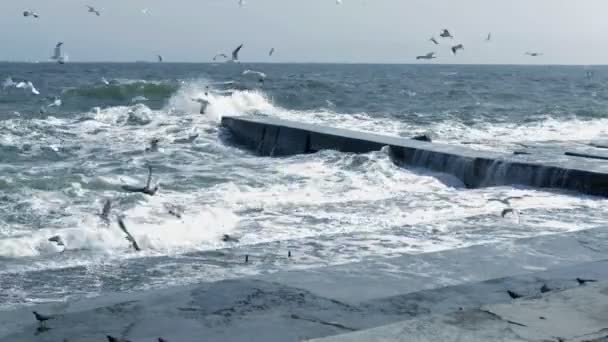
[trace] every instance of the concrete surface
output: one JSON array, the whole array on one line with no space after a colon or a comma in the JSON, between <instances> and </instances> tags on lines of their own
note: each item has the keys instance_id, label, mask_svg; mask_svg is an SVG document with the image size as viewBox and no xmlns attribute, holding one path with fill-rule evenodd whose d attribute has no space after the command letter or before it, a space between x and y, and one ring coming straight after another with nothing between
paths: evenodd
<instances>
[{"instance_id":1,"label":"concrete surface","mask_svg":"<svg viewBox=\"0 0 608 342\"><path fill-rule=\"evenodd\" d=\"M608 162L595 158L583 158L579 156L569 156L564 153L542 154L537 153L516 155L474 150L466 147L424 142L414 140L314 125L265 117L261 118L243 117L222 117L222 126L231 132L233 141L264 156L281 156L314 152L324 149L329 149L354 153L365 153L379 150L384 146L389 146L392 159L400 165L419 167L456 176L468 187L517 184L529 186L573 190L595 195L608 196ZM603 152L597 152L592 156L600 156Z\"/></svg>"}]
</instances>

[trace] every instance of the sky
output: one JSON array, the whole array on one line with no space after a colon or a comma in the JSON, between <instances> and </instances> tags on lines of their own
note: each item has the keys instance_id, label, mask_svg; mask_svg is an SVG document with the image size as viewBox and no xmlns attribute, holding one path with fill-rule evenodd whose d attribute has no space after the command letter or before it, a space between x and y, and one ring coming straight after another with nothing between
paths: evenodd
<instances>
[{"instance_id":1,"label":"sky","mask_svg":"<svg viewBox=\"0 0 608 342\"><path fill-rule=\"evenodd\" d=\"M608 45L604 37L608 29L608 0L343 0L339 6L334 0L245 0L245 6L239 7L238 0L59 0L0 0L0 60L19 61L47 61L56 42L64 41L64 50L71 61L153 61L159 53L169 62L209 62L216 53L228 53L241 42L245 44L240 57L243 62L402 63L511 64L608 64ZM442 28L448 28L456 39L440 39L440 46L435 46L428 40L432 36L438 37ZM438 58L432 61L416 61L415 56L436 51ZM466 49L453 56L450 51L450 46L461 42ZM23 10L34 10L40 15L39 19L22 17ZM101 10L100 18L87 12L87 3ZM542 52L540 57L524 56L525 51ZM271 46L277 50L272 57L267 56ZM492 32L493 41L485 42L488 32ZM142 9L148 9L148 15L142 13Z\"/></svg>"}]
</instances>

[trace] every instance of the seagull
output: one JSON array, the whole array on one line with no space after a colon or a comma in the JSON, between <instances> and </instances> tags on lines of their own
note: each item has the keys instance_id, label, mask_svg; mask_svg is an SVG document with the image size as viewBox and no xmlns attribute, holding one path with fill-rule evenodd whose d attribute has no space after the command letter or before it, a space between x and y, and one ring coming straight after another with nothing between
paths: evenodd
<instances>
[{"instance_id":1,"label":"seagull","mask_svg":"<svg viewBox=\"0 0 608 342\"><path fill-rule=\"evenodd\" d=\"M122 186L122 189L126 191L133 192L138 192L152 196L156 193L159 188L157 184L154 188L150 188L152 177L152 167L148 166L149 173L147 181L146 186L142 188L138 187L135 187L127 185Z\"/></svg>"},{"instance_id":2,"label":"seagull","mask_svg":"<svg viewBox=\"0 0 608 342\"><path fill-rule=\"evenodd\" d=\"M106 335L108 342L130 342L132 341L122 338L120 338L109 335Z\"/></svg>"},{"instance_id":3,"label":"seagull","mask_svg":"<svg viewBox=\"0 0 608 342\"><path fill-rule=\"evenodd\" d=\"M522 295L521 295L510 290L507 291L507 292L512 299L516 299L521 298L524 296Z\"/></svg>"},{"instance_id":4,"label":"seagull","mask_svg":"<svg viewBox=\"0 0 608 342\"><path fill-rule=\"evenodd\" d=\"M61 48L64 43L62 42L58 42L55 47L54 51L54 55L50 57L51 59L55 60L60 64L64 64L65 62L65 58L66 57L62 56Z\"/></svg>"},{"instance_id":5,"label":"seagull","mask_svg":"<svg viewBox=\"0 0 608 342\"><path fill-rule=\"evenodd\" d=\"M141 8L141 13L145 15L147 15L149 12L150 11L146 8L142 9Z\"/></svg>"},{"instance_id":6,"label":"seagull","mask_svg":"<svg viewBox=\"0 0 608 342\"><path fill-rule=\"evenodd\" d=\"M463 44L459 44L454 46L451 48L453 54L456 55L457 51L460 50L464 50L464 48Z\"/></svg>"},{"instance_id":7,"label":"seagull","mask_svg":"<svg viewBox=\"0 0 608 342\"><path fill-rule=\"evenodd\" d=\"M453 39L453 37L450 32L446 29L443 29L440 34L440 37L445 38L449 38Z\"/></svg>"},{"instance_id":8,"label":"seagull","mask_svg":"<svg viewBox=\"0 0 608 342\"><path fill-rule=\"evenodd\" d=\"M157 58L159 63L162 62L163 62L163 57L161 55L157 55Z\"/></svg>"},{"instance_id":9,"label":"seagull","mask_svg":"<svg viewBox=\"0 0 608 342\"><path fill-rule=\"evenodd\" d=\"M49 107L60 107L62 105L62 101L59 97L55 96L53 102L46 106Z\"/></svg>"},{"instance_id":10,"label":"seagull","mask_svg":"<svg viewBox=\"0 0 608 342\"><path fill-rule=\"evenodd\" d=\"M419 56L416 57L417 60L423 59L428 60L436 58L436 57L434 52L430 52L425 55Z\"/></svg>"},{"instance_id":11,"label":"seagull","mask_svg":"<svg viewBox=\"0 0 608 342\"><path fill-rule=\"evenodd\" d=\"M525 197L530 197L528 196L508 196L510 197L500 198L492 198L488 199L488 203L489 202L493 201L502 203L506 205L511 205L511 201L514 200L520 200L524 198Z\"/></svg>"},{"instance_id":12,"label":"seagull","mask_svg":"<svg viewBox=\"0 0 608 342\"><path fill-rule=\"evenodd\" d=\"M101 212L99 215L102 220L108 225L110 224L110 221L109 216L111 211L112 205L112 201L109 199L107 199L106 202L105 202Z\"/></svg>"},{"instance_id":13,"label":"seagull","mask_svg":"<svg viewBox=\"0 0 608 342\"><path fill-rule=\"evenodd\" d=\"M532 57L542 56L543 55L542 53L534 52L527 52L524 54Z\"/></svg>"},{"instance_id":14,"label":"seagull","mask_svg":"<svg viewBox=\"0 0 608 342\"><path fill-rule=\"evenodd\" d=\"M126 235L126 239L130 242L132 247L137 251L142 251L134 238L127 229L122 217L121 216L117 216L117 218L118 224L120 228Z\"/></svg>"},{"instance_id":15,"label":"seagull","mask_svg":"<svg viewBox=\"0 0 608 342\"><path fill-rule=\"evenodd\" d=\"M17 88L24 89L28 89L35 95L39 95L40 93L34 86L32 82L30 81L20 81L22 82L18 82L15 86Z\"/></svg>"},{"instance_id":16,"label":"seagull","mask_svg":"<svg viewBox=\"0 0 608 342\"><path fill-rule=\"evenodd\" d=\"M54 242L58 245L56 246L65 246L64 242L63 241L59 235L57 235L48 239L49 242Z\"/></svg>"},{"instance_id":17,"label":"seagull","mask_svg":"<svg viewBox=\"0 0 608 342\"><path fill-rule=\"evenodd\" d=\"M275 50L275 48L271 48L269 52L269 56L272 56Z\"/></svg>"},{"instance_id":18,"label":"seagull","mask_svg":"<svg viewBox=\"0 0 608 342\"><path fill-rule=\"evenodd\" d=\"M88 11L89 13L93 13L97 15L98 16L100 16L100 12L93 7L93 6L88 5L85 7L88 7Z\"/></svg>"},{"instance_id":19,"label":"seagull","mask_svg":"<svg viewBox=\"0 0 608 342\"><path fill-rule=\"evenodd\" d=\"M33 11L29 10L23 12L23 16L26 17L32 16L34 18L39 18L39 15Z\"/></svg>"},{"instance_id":20,"label":"seagull","mask_svg":"<svg viewBox=\"0 0 608 342\"><path fill-rule=\"evenodd\" d=\"M54 318L53 316L45 315L41 314L36 311L33 311L35 318L41 325L44 324L45 321L50 320Z\"/></svg>"},{"instance_id":21,"label":"seagull","mask_svg":"<svg viewBox=\"0 0 608 342\"><path fill-rule=\"evenodd\" d=\"M240 44L232 53L232 60L233 62L237 62L238 60L238 55L244 44Z\"/></svg>"},{"instance_id":22,"label":"seagull","mask_svg":"<svg viewBox=\"0 0 608 342\"><path fill-rule=\"evenodd\" d=\"M577 281L579 285L584 285L589 282L597 282L597 280L592 279L588 279L576 278Z\"/></svg>"},{"instance_id":23,"label":"seagull","mask_svg":"<svg viewBox=\"0 0 608 342\"><path fill-rule=\"evenodd\" d=\"M436 45L440 44L439 43L434 37L432 37L428 40L434 43Z\"/></svg>"},{"instance_id":24,"label":"seagull","mask_svg":"<svg viewBox=\"0 0 608 342\"><path fill-rule=\"evenodd\" d=\"M226 59L230 58L225 54L223 53L219 53L221 54L217 54L213 57L213 61L217 61L215 60L219 57L222 57Z\"/></svg>"},{"instance_id":25,"label":"seagull","mask_svg":"<svg viewBox=\"0 0 608 342\"><path fill-rule=\"evenodd\" d=\"M512 208L506 208L502 210L501 215L504 218L506 215L511 214L518 215L518 213L516 209Z\"/></svg>"},{"instance_id":26,"label":"seagull","mask_svg":"<svg viewBox=\"0 0 608 342\"><path fill-rule=\"evenodd\" d=\"M246 69L242 74L242 75L246 75L251 74L259 76L262 79L266 78L268 76L265 73L257 71Z\"/></svg>"},{"instance_id":27,"label":"seagull","mask_svg":"<svg viewBox=\"0 0 608 342\"><path fill-rule=\"evenodd\" d=\"M158 145L160 141L160 139L158 138L153 138L150 143L150 146L145 149L145 152L157 152L158 150Z\"/></svg>"},{"instance_id":28,"label":"seagull","mask_svg":"<svg viewBox=\"0 0 608 342\"><path fill-rule=\"evenodd\" d=\"M486 40L487 42L491 41L491 33L488 33L487 38L486 36Z\"/></svg>"}]
</instances>

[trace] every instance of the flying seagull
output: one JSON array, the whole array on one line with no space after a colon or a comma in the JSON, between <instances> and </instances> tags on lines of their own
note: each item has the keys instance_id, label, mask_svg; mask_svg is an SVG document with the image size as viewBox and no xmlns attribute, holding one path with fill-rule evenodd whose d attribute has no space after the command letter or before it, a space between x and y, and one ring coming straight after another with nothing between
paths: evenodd
<instances>
[{"instance_id":1,"label":"flying seagull","mask_svg":"<svg viewBox=\"0 0 608 342\"><path fill-rule=\"evenodd\" d=\"M159 63L162 62L163 62L163 57L161 55L157 55L157 58Z\"/></svg>"},{"instance_id":2,"label":"flying seagull","mask_svg":"<svg viewBox=\"0 0 608 342\"><path fill-rule=\"evenodd\" d=\"M142 251L134 238L127 229L122 217L121 216L117 216L117 218L118 224L120 228L126 235L126 239L130 242L132 247L137 251Z\"/></svg>"},{"instance_id":3,"label":"flying seagull","mask_svg":"<svg viewBox=\"0 0 608 342\"><path fill-rule=\"evenodd\" d=\"M486 36L486 40L487 42L491 41L491 33L488 33L487 38Z\"/></svg>"},{"instance_id":4,"label":"flying seagull","mask_svg":"<svg viewBox=\"0 0 608 342\"><path fill-rule=\"evenodd\" d=\"M107 199L106 202L105 202L101 212L99 215L106 225L109 225L110 221L110 220L109 216L111 211L112 205L112 203L110 199Z\"/></svg>"},{"instance_id":5,"label":"flying seagull","mask_svg":"<svg viewBox=\"0 0 608 342\"><path fill-rule=\"evenodd\" d=\"M456 55L458 50L464 50L464 48L463 44L457 44L459 45L452 46L452 48L451 49L453 54Z\"/></svg>"},{"instance_id":6,"label":"flying seagull","mask_svg":"<svg viewBox=\"0 0 608 342\"><path fill-rule=\"evenodd\" d=\"M39 95L40 93L34 86L32 82L30 81L21 81L16 84L15 87L21 89L27 89L31 91L34 95Z\"/></svg>"},{"instance_id":7,"label":"flying seagull","mask_svg":"<svg viewBox=\"0 0 608 342\"><path fill-rule=\"evenodd\" d=\"M224 57L222 58L227 59L229 58L226 54L222 53L218 53L220 54L216 54L213 58L213 61L216 61L218 57Z\"/></svg>"},{"instance_id":8,"label":"flying seagull","mask_svg":"<svg viewBox=\"0 0 608 342\"><path fill-rule=\"evenodd\" d=\"M150 187L152 178L152 167L148 166L149 173L147 181L146 186L142 188L140 187L135 187L127 185L122 186L123 190L131 192L138 192L146 194L151 196L155 195L155 194L159 188L158 184L153 188Z\"/></svg>"},{"instance_id":9,"label":"flying seagull","mask_svg":"<svg viewBox=\"0 0 608 342\"><path fill-rule=\"evenodd\" d=\"M268 76L265 73L258 71L251 70L247 69L241 74L246 75L251 74L259 76L262 79L266 78Z\"/></svg>"},{"instance_id":10,"label":"flying seagull","mask_svg":"<svg viewBox=\"0 0 608 342\"><path fill-rule=\"evenodd\" d=\"M62 54L61 48L64 43L62 42L58 42L55 47L53 56L49 57L54 60L55 60L60 64L64 64L66 58Z\"/></svg>"},{"instance_id":11,"label":"flying seagull","mask_svg":"<svg viewBox=\"0 0 608 342\"><path fill-rule=\"evenodd\" d=\"M436 57L434 52L430 52L425 55L419 56L416 57L417 60L423 59L428 60L436 58Z\"/></svg>"},{"instance_id":12,"label":"flying seagull","mask_svg":"<svg viewBox=\"0 0 608 342\"><path fill-rule=\"evenodd\" d=\"M232 60L233 62L237 62L239 60L238 55L244 44L240 44L232 53Z\"/></svg>"},{"instance_id":13,"label":"flying seagull","mask_svg":"<svg viewBox=\"0 0 608 342\"><path fill-rule=\"evenodd\" d=\"M90 13L93 13L97 15L98 16L100 16L100 12L93 7L94 6L87 5L88 9L89 14Z\"/></svg>"},{"instance_id":14,"label":"flying seagull","mask_svg":"<svg viewBox=\"0 0 608 342\"><path fill-rule=\"evenodd\" d=\"M453 37L449 31L450 30L444 29L443 29L440 34L440 37L445 38L449 38L453 39Z\"/></svg>"},{"instance_id":15,"label":"flying seagull","mask_svg":"<svg viewBox=\"0 0 608 342\"><path fill-rule=\"evenodd\" d=\"M54 318L53 316L45 315L41 314L36 311L33 311L35 318L41 325L45 322Z\"/></svg>"},{"instance_id":16,"label":"flying seagull","mask_svg":"<svg viewBox=\"0 0 608 342\"><path fill-rule=\"evenodd\" d=\"M26 17L32 16L34 18L39 18L39 15L33 11L29 10L23 12L23 16Z\"/></svg>"},{"instance_id":17,"label":"flying seagull","mask_svg":"<svg viewBox=\"0 0 608 342\"><path fill-rule=\"evenodd\" d=\"M428 39L436 45L440 44L439 43L435 38L436 37L430 37L432 38Z\"/></svg>"},{"instance_id":18,"label":"flying seagull","mask_svg":"<svg viewBox=\"0 0 608 342\"><path fill-rule=\"evenodd\" d=\"M275 48L271 48L269 52L269 56L272 56L275 50Z\"/></svg>"},{"instance_id":19,"label":"flying seagull","mask_svg":"<svg viewBox=\"0 0 608 342\"><path fill-rule=\"evenodd\" d=\"M48 239L49 242L54 242L58 245L56 246L65 246L64 242L63 241L59 235L55 235Z\"/></svg>"},{"instance_id":20,"label":"flying seagull","mask_svg":"<svg viewBox=\"0 0 608 342\"><path fill-rule=\"evenodd\" d=\"M524 54L530 56L535 57L544 55L542 53L534 52L527 52Z\"/></svg>"}]
</instances>

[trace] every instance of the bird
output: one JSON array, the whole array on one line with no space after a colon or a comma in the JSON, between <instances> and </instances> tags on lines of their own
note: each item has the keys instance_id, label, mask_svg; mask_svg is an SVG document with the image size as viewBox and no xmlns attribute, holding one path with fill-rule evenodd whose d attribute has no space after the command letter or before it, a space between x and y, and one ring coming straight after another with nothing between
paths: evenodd
<instances>
[{"instance_id":1,"label":"bird","mask_svg":"<svg viewBox=\"0 0 608 342\"><path fill-rule=\"evenodd\" d=\"M271 48L269 52L269 56L272 56L275 50L275 48Z\"/></svg>"},{"instance_id":2,"label":"bird","mask_svg":"<svg viewBox=\"0 0 608 342\"><path fill-rule=\"evenodd\" d=\"M507 291L507 292L512 299L516 299L521 298L524 296L522 295L521 295L510 290Z\"/></svg>"},{"instance_id":3,"label":"bird","mask_svg":"<svg viewBox=\"0 0 608 342\"><path fill-rule=\"evenodd\" d=\"M130 342L132 341L122 338L120 338L109 335L106 335L108 342Z\"/></svg>"},{"instance_id":4,"label":"bird","mask_svg":"<svg viewBox=\"0 0 608 342\"><path fill-rule=\"evenodd\" d=\"M436 58L436 57L434 52L430 52L425 55L419 56L416 57L417 60L423 59L428 60Z\"/></svg>"},{"instance_id":5,"label":"bird","mask_svg":"<svg viewBox=\"0 0 608 342\"><path fill-rule=\"evenodd\" d=\"M66 59L62 54L61 49L64 43L62 42L58 42L55 47L53 56L49 57L54 60L55 60L60 64L64 64Z\"/></svg>"},{"instance_id":6,"label":"bird","mask_svg":"<svg viewBox=\"0 0 608 342\"><path fill-rule=\"evenodd\" d=\"M125 223L124 225L123 217L119 216L117 216L117 221L120 228L126 235L126 239L130 242L132 247L137 251L141 251L141 250L138 244L134 238L131 234L127 229Z\"/></svg>"},{"instance_id":7,"label":"bird","mask_svg":"<svg viewBox=\"0 0 608 342\"><path fill-rule=\"evenodd\" d=\"M220 54L216 54L213 58L213 61L216 61L218 57L224 57L222 58L227 59L229 58L226 54L222 53L218 53Z\"/></svg>"},{"instance_id":8,"label":"bird","mask_svg":"<svg viewBox=\"0 0 608 342\"><path fill-rule=\"evenodd\" d=\"M122 186L123 190L131 192L138 192L146 194L151 196L155 195L155 194L159 188L158 184L153 188L150 187L152 176L152 167L148 166L149 173L147 181L146 186L142 188L140 187L135 187L127 185Z\"/></svg>"},{"instance_id":9,"label":"bird","mask_svg":"<svg viewBox=\"0 0 608 342\"><path fill-rule=\"evenodd\" d=\"M54 318L53 316L46 315L38 313L37 311L33 311L35 318L41 325L45 322Z\"/></svg>"},{"instance_id":10,"label":"bird","mask_svg":"<svg viewBox=\"0 0 608 342\"><path fill-rule=\"evenodd\" d=\"M157 58L159 63L162 62L163 62L163 57L161 55L157 55Z\"/></svg>"},{"instance_id":11,"label":"bird","mask_svg":"<svg viewBox=\"0 0 608 342\"><path fill-rule=\"evenodd\" d=\"M513 214L517 214L517 213L516 209L512 208L506 208L502 210L501 215L503 218L507 215L511 213Z\"/></svg>"},{"instance_id":12,"label":"bird","mask_svg":"<svg viewBox=\"0 0 608 342\"><path fill-rule=\"evenodd\" d=\"M597 280L592 279L588 279L576 278L577 281L579 285L584 285L589 282L597 282Z\"/></svg>"},{"instance_id":13,"label":"bird","mask_svg":"<svg viewBox=\"0 0 608 342\"><path fill-rule=\"evenodd\" d=\"M247 69L242 74L242 75L246 75L251 74L259 76L262 79L266 78L268 76L265 73L258 71Z\"/></svg>"},{"instance_id":14,"label":"bird","mask_svg":"<svg viewBox=\"0 0 608 342\"><path fill-rule=\"evenodd\" d=\"M62 104L62 100L58 97L54 97L54 98L53 102L47 105L47 107L60 107Z\"/></svg>"},{"instance_id":15,"label":"bird","mask_svg":"<svg viewBox=\"0 0 608 342\"><path fill-rule=\"evenodd\" d=\"M436 37L432 37L428 40L434 43L435 45L439 45L439 42L434 38Z\"/></svg>"},{"instance_id":16,"label":"bird","mask_svg":"<svg viewBox=\"0 0 608 342\"><path fill-rule=\"evenodd\" d=\"M443 29L440 34L440 37L445 38L449 38L453 39L453 37L449 31L450 30L444 29Z\"/></svg>"},{"instance_id":17,"label":"bird","mask_svg":"<svg viewBox=\"0 0 608 342\"><path fill-rule=\"evenodd\" d=\"M456 54L458 50L464 50L464 48L463 44L457 44L459 45L452 46L451 50L454 55Z\"/></svg>"},{"instance_id":18,"label":"bird","mask_svg":"<svg viewBox=\"0 0 608 342\"><path fill-rule=\"evenodd\" d=\"M541 293L545 293L551 291L551 289L546 285L548 284L543 284L543 285L540 289Z\"/></svg>"},{"instance_id":19,"label":"bird","mask_svg":"<svg viewBox=\"0 0 608 342\"><path fill-rule=\"evenodd\" d=\"M93 13L97 15L98 16L100 16L100 12L93 7L93 6L88 5L85 7L88 7L88 11L89 13Z\"/></svg>"},{"instance_id":20,"label":"bird","mask_svg":"<svg viewBox=\"0 0 608 342\"><path fill-rule=\"evenodd\" d=\"M524 54L532 57L542 56L543 55L542 53L534 52L527 52Z\"/></svg>"},{"instance_id":21,"label":"bird","mask_svg":"<svg viewBox=\"0 0 608 342\"><path fill-rule=\"evenodd\" d=\"M34 18L39 18L39 16L36 12L29 10L23 12L23 16L26 17L32 16Z\"/></svg>"},{"instance_id":22,"label":"bird","mask_svg":"<svg viewBox=\"0 0 608 342\"><path fill-rule=\"evenodd\" d=\"M520 200L524 198L525 197L530 197L528 196L507 196L509 197L501 198L492 198L488 199L488 202L494 201L502 203L506 205L511 205L511 201L514 200Z\"/></svg>"},{"instance_id":23,"label":"bird","mask_svg":"<svg viewBox=\"0 0 608 342\"><path fill-rule=\"evenodd\" d=\"M63 241L59 235L57 235L48 239L49 242L54 242L58 245L56 246L65 246L64 242Z\"/></svg>"},{"instance_id":24,"label":"bird","mask_svg":"<svg viewBox=\"0 0 608 342\"><path fill-rule=\"evenodd\" d=\"M110 221L109 214L110 216L112 205L112 201L109 199L108 198L105 202L101 212L99 215L102 220L107 225L109 225Z\"/></svg>"},{"instance_id":25,"label":"bird","mask_svg":"<svg viewBox=\"0 0 608 342\"><path fill-rule=\"evenodd\" d=\"M154 152L158 151L158 145L160 141L160 139L158 138L153 138L150 143L150 146L145 149L145 152Z\"/></svg>"},{"instance_id":26,"label":"bird","mask_svg":"<svg viewBox=\"0 0 608 342\"><path fill-rule=\"evenodd\" d=\"M240 51L244 45L245 44L240 44L234 51L233 49L232 56L232 60L233 62L237 62L239 60L238 55Z\"/></svg>"},{"instance_id":27,"label":"bird","mask_svg":"<svg viewBox=\"0 0 608 342\"><path fill-rule=\"evenodd\" d=\"M37 95L41 94L40 93L35 87L31 81L22 81L15 84L15 87L21 89L25 89L30 90L32 94Z\"/></svg>"},{"instance_id":28,"label":"bird","mask_svg":"<svg viewBox=\"0 0 608 342\"><path fill-rule=\"evenodd\" d=\"M487 42L491 41L491 33L488 33L487 38L486 36L486 40Z\"/></svg>"}]
</instances>

